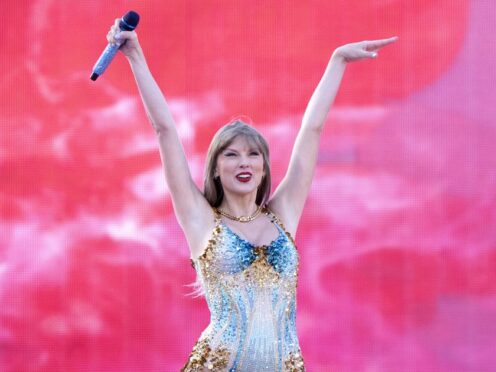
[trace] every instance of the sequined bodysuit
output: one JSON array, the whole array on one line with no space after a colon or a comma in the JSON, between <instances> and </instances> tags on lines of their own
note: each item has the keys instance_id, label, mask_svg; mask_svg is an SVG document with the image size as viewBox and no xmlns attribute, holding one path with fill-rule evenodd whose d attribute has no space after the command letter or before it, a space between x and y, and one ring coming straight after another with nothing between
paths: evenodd
<instances>
[{"instance_id":1,"label":"sequined bodysuit","mask_svg":"<svg viewBox=\"0 0 496 372\"><path fill-rule=\"evenodd\" d=\"M293 239L276 216L265 207L263 210L278 229L280 235L267 246L255 246L238 235L225 224L215 209L216 225L208 244L202 255L191 261L201 283L211 315L210 323L200 336L183 368L182 372L201 371L255 372L260 371L281 372L292 371L299 372L305 369L296 331L296 295L298 268L298 253Z\"/></svg>"}]
</instances>

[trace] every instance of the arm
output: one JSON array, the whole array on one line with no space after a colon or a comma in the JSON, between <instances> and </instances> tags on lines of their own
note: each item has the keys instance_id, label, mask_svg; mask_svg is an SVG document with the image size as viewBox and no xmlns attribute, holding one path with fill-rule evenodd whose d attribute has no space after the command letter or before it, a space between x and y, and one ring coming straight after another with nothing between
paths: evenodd
<instances>
[{"instance_id":1,"label":"arm","mask_svg":"<svg viewBox=\"0 0 496 372\"><path fill-rule=\"evenodd\" d=\"M196 229L199 221L206 221L205 216L212 213L210 206L192 179L184 151L172 116L165 98L153 77L147 65L145 57L139 43L135 32L122 31L118 35L114 34L119 20L117 20L108 36L109 42L126 42L120 48L127 58L132 70L149 120L157 135L161 157L166 179L178 221L188 237L192 229Z\"/></svg>"},{"instance_id":2,"label":"arm","mask_svg":"<svg viewBox=\"0 0 496 372\"><path fill-rule=\"evenodd\" d=\"M367 58L376 58L378 49L397 40L397 38L386 39L347 44L336 49L333 54L319 83L312 96L304 113L301 126L296 138L291 156L287 173L276 190L269 204L271 209L281 216L289 232L295 234L311 184L316 164L321 133L325 123L326 118L338 91L347 63Z\"/></svg>"}]
</instances>

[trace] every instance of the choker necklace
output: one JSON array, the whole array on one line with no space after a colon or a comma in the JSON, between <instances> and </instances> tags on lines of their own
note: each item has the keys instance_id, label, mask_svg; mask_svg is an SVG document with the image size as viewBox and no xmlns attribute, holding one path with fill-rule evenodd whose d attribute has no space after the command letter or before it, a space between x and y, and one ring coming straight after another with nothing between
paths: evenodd
<instances>
[{"instance_id":1,"label":"choker necklace","mask_svg":"<svg viewBox=\"0 0 496 372\"><path fill-rule=\"evenodd\" d=\"M231 215L217 208L217 211L222 215L232 220L234 220L240 222L248 222L254 220L261 213L262 207L260 206L259 205L257 209L252 215L248 216L241 216L239 217Z\"/></svg>"}]
</instances>

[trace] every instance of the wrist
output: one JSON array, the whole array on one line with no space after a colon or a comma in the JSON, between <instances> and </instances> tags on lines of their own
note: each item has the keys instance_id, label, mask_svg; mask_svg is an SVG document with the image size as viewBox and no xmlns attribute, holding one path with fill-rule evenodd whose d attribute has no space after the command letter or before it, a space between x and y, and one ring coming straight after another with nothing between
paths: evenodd
<instances>
[{"instance_id":1,"label":"wrist","mask_svg":"<svg viewBox=\"0 0 496 372\"><path fill-rule=\"evenodd\" d=\"M144 55L141 49L142 48L138 49L134 49L128 54L126 54L126 57L131 65L132 64L143 62L145 61Z\"/></svg>"},{"instance_id":2,"label":"wrist","mask_svg":"<svg viewBox=\"0 0 496 372\"><path fill-rule=\"evenodd\" d=\"M346 64L347 62L346 58L342 55L338 47L333 53L331 59L331 61L338 62L336 63Z\"/></svg>"}]
</instances>

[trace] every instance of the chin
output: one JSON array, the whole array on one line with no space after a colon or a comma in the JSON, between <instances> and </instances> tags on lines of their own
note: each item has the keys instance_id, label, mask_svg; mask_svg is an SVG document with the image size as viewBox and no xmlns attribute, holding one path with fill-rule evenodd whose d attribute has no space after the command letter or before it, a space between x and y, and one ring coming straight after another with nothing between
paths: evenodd
<instances>
[{"instance_id":1,"label":"chin","mask_svg":"<svg viewBox=\"0 0 496 372\"><path fill-rule=\"evenodd\" d=\"M224 191L226 191L233 194L240 195L245 195L258 192L257 191L257 186L251 185L235 185L234 187L230 188L224 188Z\"/></svg>"}]
</instances>

